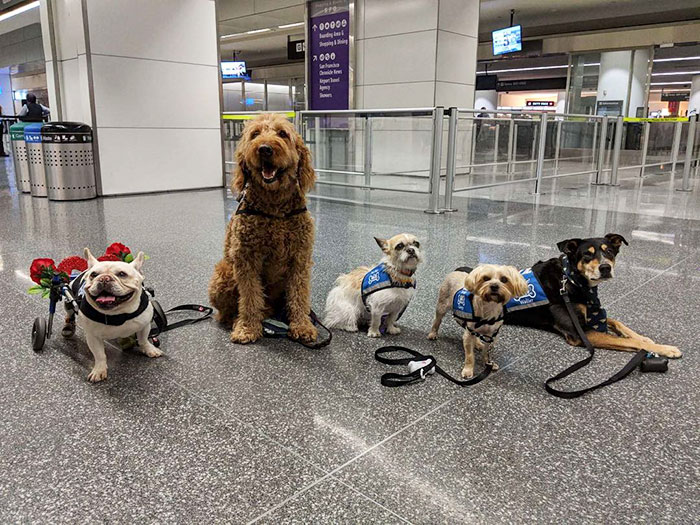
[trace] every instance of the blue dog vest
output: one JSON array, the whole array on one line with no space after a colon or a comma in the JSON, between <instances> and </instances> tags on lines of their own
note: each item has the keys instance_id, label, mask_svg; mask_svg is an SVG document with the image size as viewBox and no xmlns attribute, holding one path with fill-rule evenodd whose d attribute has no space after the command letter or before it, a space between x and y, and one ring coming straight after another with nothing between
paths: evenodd
<instances>
[{"instance_id":1,"label":"blue dog vest","mask_svg":"<svg viewBox=\"0 0 700 525\"><path fill-rule=\"evenodd\" d=\"M522 296L512 298L505 306L506 310L511 312L523 309L537 307L549 304L549 301L539 281L533 272L531 268L520 270L521 274L528 283L528 292Z\"/></svg>"},{"instance_id":2,"label":"blue dog vest","mask_svg":"<svg viewBox=\"0 0 700 525\"><path fill-rule=\"evenodd\" d=\"M528 284L528 292L522 296L513 298L505 305L505 311L513 311L546 305L549 301L540 283L530 268L520 271L521 275L524 277ZM453 298L453 315L458 323L463 326L469 321L475 320L475 316L473 312L472 295L467 289L463 288L456 292Z\"/></svg>"},{"instance_id":3,"label":"blue dog vest","mask_svg":"<svg viewBox=\"0 0 700 525\"><path fill-rule=\"evenodd\" d=\"M415 277L411 276L410 280L405 283L393 281L387 271L384 263L381 263L366 274L365 275L362 282L361 294L363 303L366 307L366 300L369 295L381 290L391 288L416 288L416 282Z\"/></svg>"}]
</instances>

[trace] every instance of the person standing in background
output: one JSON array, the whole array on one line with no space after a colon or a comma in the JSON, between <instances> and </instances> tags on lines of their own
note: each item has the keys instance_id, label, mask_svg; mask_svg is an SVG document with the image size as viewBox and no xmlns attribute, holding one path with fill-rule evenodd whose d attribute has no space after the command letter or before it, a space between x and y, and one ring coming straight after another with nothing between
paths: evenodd
<instances>
[{"instance_id":1,"label":"person standing in background","mask_svg":"<svg viewBox=\"0 0 700 525\"><path fill-rule=\"evenodd\" d=\"M46 116L50 114L50 109L47 107L37 103L36 96L32 93L27 94L26 103L19 112L19 120L27 122L42 122Z\"/></svg>"},{"instance_id":2,"label":"person standing in background","mask_svg":"<svg viewBox=\"0 0 700 525\"><path fill-rule=\"evenodd\" d=\"M4 136L3 138L5 124L5 120L1 119L0 120L0 157L7 157L10 155L9 154L5 152L4 147ZM2 117L3 113L3 109L1 105L0 107L0 117Z\"/></svg>"}]
</instances>

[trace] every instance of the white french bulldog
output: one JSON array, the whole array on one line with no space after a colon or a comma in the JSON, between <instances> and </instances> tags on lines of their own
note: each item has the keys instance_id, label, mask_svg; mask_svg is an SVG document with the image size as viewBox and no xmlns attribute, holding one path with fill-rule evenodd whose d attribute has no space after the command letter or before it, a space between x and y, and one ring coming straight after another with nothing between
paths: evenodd
<instances>
[{"instance_id":1,"label":"white french bulldog","mask_svg":"<svg viewBox=\"0 0 700 525\"><path fill-rule=\"evenodd\" d=\"M145 259L144 254L140 251L131 263L110 261L98 261L86 247L85 256L88 262L88 268L84 274L82 286L84 293L76 323L85 331L87 343L95 361L94 366L88 377L89 382L98 382L107 378L107 364L104 344L105 340L127 337L136 334L140 351L151 358L160 357L163 353L148 340L153 314L153 307L143 289L142 283L144 278L141 269Z\"/></svg>"}]
</instances>

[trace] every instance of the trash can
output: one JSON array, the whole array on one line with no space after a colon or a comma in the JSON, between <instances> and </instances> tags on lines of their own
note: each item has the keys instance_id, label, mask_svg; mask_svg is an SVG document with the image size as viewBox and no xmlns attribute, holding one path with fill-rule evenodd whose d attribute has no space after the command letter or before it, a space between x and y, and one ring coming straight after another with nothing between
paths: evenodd
<instances>
[{"instance_id":1,"label":"trash can","mask_svg":"<svg viewBox=\"0 0 700 525\"><path fill-rule=\"evenodd\" d=\"M31 189L27 156L26 145L24 135L24 130L28 123L22 122L18 122L10 126L10 134L14 168L17 189L24 193L29 193Z\"/></svg>"},{"instance_id":2,"label":"trash can","mask_svg":"<svg viewBox=\"0 0 700 525\"><path fill-rule=\"evenodd\" d=\"M44 125L41 132L47 183L48 198L52 200L78 200L95 198L97 194L96 190L92 142L93 138L91 127L85 124L76 122L51 122Z\"/></svg>"},{"instance_id":3,"label":"trash can","mask_svg":"<svg viewBox=\"0 0 700 525\"><path fill-rule=\"evenodd\" d=\"M47 189L42 146L42 136L41 132L43 125L42 123L28 123L24 129L24 137L26 145L26 150L29 176L31 187L31 194L35 197L47 197Z\"/></svg>"}]
</instances>

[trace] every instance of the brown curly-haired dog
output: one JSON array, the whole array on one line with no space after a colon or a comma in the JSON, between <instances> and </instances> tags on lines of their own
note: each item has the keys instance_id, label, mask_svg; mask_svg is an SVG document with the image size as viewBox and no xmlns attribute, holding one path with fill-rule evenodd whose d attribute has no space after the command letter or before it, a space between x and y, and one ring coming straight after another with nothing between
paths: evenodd
<instances>
[{"instance_id":1,"label":"brown curly-haired dog","mask_svg":"<svg viewBox=\"0 0 700 525\"><path fill-rule=\"evenodd\" d=\"M263 114L247 123L235 154L237 164L231 189L243 193L244 197L228 225L224 246L224 258L217 264L209 286L210 301L218 311L217 320L232 327L231 340L237 343L253 342L262 336L262 320L274 312L285 308L289 323L290 338L311 342L317 338L317 332L309 317L310 309L310 282L312 262L311 258L314 239L314 222L306 208L305 194L313 187L315 176L311 163L310 152L290 122L281 115Z\"/></svg>"}]
</instances>

